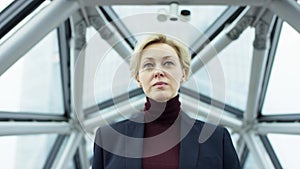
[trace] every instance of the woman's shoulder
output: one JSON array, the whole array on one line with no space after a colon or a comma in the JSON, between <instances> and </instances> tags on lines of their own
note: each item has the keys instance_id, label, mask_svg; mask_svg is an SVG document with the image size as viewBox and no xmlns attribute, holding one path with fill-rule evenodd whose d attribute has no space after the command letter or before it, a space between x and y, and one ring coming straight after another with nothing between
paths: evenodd
<instances>
[{"instance_id":1,"label":"woman's shoulder","mask_svg":"<svg viewBox=\"0 0 300 169\"><path fill-rule=\"evenodd\" d=\"M123 119L118 121L112 122L108 122L104 125L98 127L96 133L100 133L101 131L105 131L113 129L113 130L120 131L124 130L127 126L136 125L142 124L143 117L141 113L136 113L138 114L133 115L128 118Z\"/></svg>"},{"instance_id":2,"label":"woman's shoulder","mask_svg":"<svg viewBox=\"0 0 300 169\"><path fill-rule=\"evenodd\" d=\"M203 130L212 131L214 135L215 134L219 135L219 134L223 135L228 130L223 126L219 124L216 124L211 122L198 119L191 117L186 113L184 113L183 118L185 121L185 123L193 123L193 129L198 131L199 132L203 132Z\"/></svg>"}]
</instances>

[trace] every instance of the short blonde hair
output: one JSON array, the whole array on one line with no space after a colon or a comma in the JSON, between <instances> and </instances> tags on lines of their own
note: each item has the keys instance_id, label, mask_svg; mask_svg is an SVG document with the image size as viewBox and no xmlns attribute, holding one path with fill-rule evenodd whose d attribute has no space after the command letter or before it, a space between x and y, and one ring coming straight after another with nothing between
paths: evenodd
<instances>
[{"instance_id":1,"label":"short blonde hair","mask_svg":"<svg viewBox=\"0 0 300 169\"><path fill-rule=\"evenodd\" d=\"M190 72L190 66L191 58L189 50L184 44L176 40L171 39L162 34L152 34L142 41L136 45L136 46L131 57L130 66L130 70L131 76L135 78L138 76L141 58L141 54L144 49L148 46L152 44L161 43L167 44L173 48L176 52L179 58L181 65L185 70L186 68L186 80L188 79Z\"/></svg>"}]
</instances>

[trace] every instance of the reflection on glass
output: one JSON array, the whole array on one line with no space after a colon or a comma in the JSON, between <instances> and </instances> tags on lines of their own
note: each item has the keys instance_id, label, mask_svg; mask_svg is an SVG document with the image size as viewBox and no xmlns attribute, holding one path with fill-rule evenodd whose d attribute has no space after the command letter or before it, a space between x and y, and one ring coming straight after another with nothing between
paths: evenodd
<instances>
[{"instance_id":1,"label":"reflection on glass","mask_svg":"<svg viewBox=\"0 0 300 169\"><path fill-rule=\"evenodd\" d=\"M57 134L52 134L48 135L44 134L42 135L37 135L15 136L0 136L0 150L1 168L6 169L39 169L43 167L47 159L49 153L55 141Z\"/></svg>"},{"instance_id":2,"label":"reflection on glass","mask_svg":"<svg viewBox=\"0 0 300 169\"><path fill-rule=\"evenodd\" d=\"M0 15L2 11L12 3L16 0L0 0Z\"/></svg>"},{"instance_id":3,"label":"reflection on glass","mask_svg":"<svg viewBox=\"0 0 300 169\"><path fill-rule=\"evenodd\" d=\"M55 30L50 33L28 52L5 72L0 78L0 111L19 112L36 112L40 113L63 114L62 88L61 81L60 62L58 46L57 31Z\"/></svg>"},{"instance_id":4,"label":"reflection on glass","mask_svg":"<svg viewBox=\"0 0 300 169\"><path fill-rule=\"evenodd\" d=\"M103 40L95 30L89 28L87 32L87 45L85 51L85 60L84 101L83 103L85 108L89 107L125 93L137 88L137 84L130 77L129 69L129 65L107 42Z\"/></svg>"},{"instance_id":5,"label":"reflection on glass","mask_svg":"<svg viewBox=\"0 0 300 169\"><path fill-rule=\"evenodd\" d=\"M299 167L299 155L298 157L300 150L300 136L298 135L293 135L275 134L269 134L267 135L274 150L279 160L279 161L284 169L294 169Z\"/></svg>"},{"instance_id":6,"label":"reflection on glass","mask_svg":"<svg viewBox=\"0 0 300 169\"><path fill-rule=\"evenodd\" d=\"M273 114L283 114L300 113L300 106L299 102L300 98L300 78L299 74L300 70L300 59L299 54L300 34L285 22L283 25L277 49L273 65L269 83L267 90L265 101L263 107L262 113L266 115Z\"/></svg>"},{"instance_id":7,"label":"reflection on glass","mask_svg":"<svg viewBox=\"0 0 300 169\"><path fill-rule=\"evenodd\" d=\"M211 76L213 76L215 71L207 69L208 66L205 66L201 69L196 72L191 78L195 78L198 84L198 89L192 89L197 91L196 92L204 94L210 97L214 97L214 91L216 92L225 91L226 99L225 103L238 108L242 110L246 110L246 104L248 92L252 55L252 48L249 47L252 46L254 35L254 29L246 29L240 37L235 41L230 44L224 49L214 58L207 64L214 64L217 58L222 66L218 68L216 68L215 65L209 66L224 71L220 76L224 76L225 80L225 86L221 86L218 82L213 82Z\"/></svg>"}]
</instances>

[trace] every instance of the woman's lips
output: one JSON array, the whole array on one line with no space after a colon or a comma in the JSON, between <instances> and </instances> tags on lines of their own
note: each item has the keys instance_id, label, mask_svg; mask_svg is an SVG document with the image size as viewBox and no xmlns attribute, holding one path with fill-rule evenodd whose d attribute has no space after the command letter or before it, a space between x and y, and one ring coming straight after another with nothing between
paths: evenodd
<instances>
[{"instance_id":1,"label":"woman's lips","mask_svg":"<svg viewBox=\"0 0 300 169\"><path fill-rule=\"evenodd\" d=\"M160 88L168 84L164 82L158 82L153 85L154 86Z\"/></svg>"}]
</instances>

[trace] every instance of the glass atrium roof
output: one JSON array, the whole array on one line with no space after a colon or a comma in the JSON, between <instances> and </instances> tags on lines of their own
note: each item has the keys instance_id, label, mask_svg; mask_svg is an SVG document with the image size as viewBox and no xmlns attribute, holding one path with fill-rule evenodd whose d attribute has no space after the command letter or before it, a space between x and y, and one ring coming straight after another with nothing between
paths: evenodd
<instances>
[{"instance_id":1,"label":"glass atrium roof","mask_svg":"<svg viewBox=\"0 0 300 169\"><path fill-rule=\"evenodd\" d=\"M299 19L300 11L300 1L262 1L252 0L243 2L228 0L180 1L176 3L167 1L111 1L89 0L84 1L52 0L0 0L0 158L4 162L0 165L6 169L30 168L89 168L93 155L93 140L96 129L108 122L115 122L126 118L132 112L142 110L145 99L145 94L129 74L129 60L136 42L152 32L163 33L182 42L189 47L192 57L190 80L182 85L180 89L181 101L190 116L209 122L208 115L212 109L217 114L212 117L219 119L218 124L227 127L230 131L243 168L258 168L293 169L298 167L297 154L300 150L300 86L300 59L299 55L300 33ZM181 15L187 11L191 16ZM201 113L195 114L195 110Z\"/></svg>"}]
</instances>

